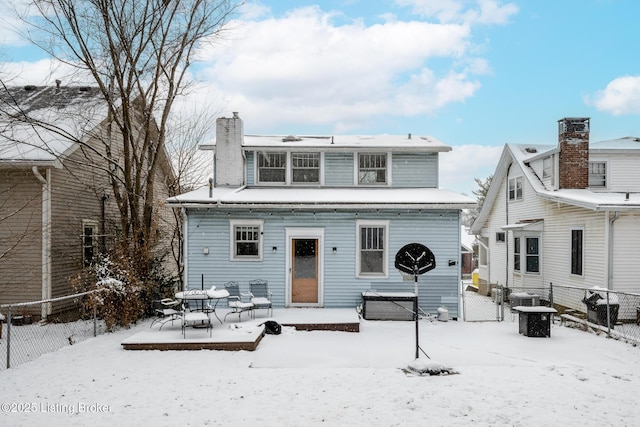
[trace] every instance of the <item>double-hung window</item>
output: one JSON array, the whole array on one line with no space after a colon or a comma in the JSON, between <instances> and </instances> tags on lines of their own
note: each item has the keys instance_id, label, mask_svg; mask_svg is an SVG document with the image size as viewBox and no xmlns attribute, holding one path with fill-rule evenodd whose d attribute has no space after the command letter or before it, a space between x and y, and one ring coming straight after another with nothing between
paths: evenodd
<instances>
[{"instance_id":1,"label":"double-hung window","mask_svg":"<svg viewBox=\"0 0 640 427\"><path fill-rule=\"evenodd\" d=\"M589 162L589 172L588 183L589 187L596 188L606 188L607 184L606 177L606 162Z\"/></svg>"},{"instance_id":2,"label":"double-hung window","mask_svg":"<svg viewBox=\"0 0 640 427\"><path fill-rule=\"evenodd\" d=\"M291 153L292 177L292 183L301 184L318 184L320 181L320 153Z\"/></svg>"},{"instance_id":3,"label":"double-hung window","mask_svg":"<svg viewBox=\"0 0 640 427\"><path fill-rule=\"evenodd\" d=\"M523 237L514 237L514 245L513 252L514 256L513 260L514 266L514 271L521 272L524 267L524 273L531 273L536 274L540 272L540 246L539 237L521 236Z\"/></svg>"},{"instance_id":4,"label":"double-hung window","mask_svg":"<svg viewBox=\"0 0 640 427\"><path fill-rule=\"evenodd\" d=\"M357 221L357 252L356 256L357 260L357 277L387 277L387 269L388 227L388 222L368 221Z\"/></svg>"},{"instance_id":5,"label":"double-hung window","mask_svg":"<svg viewBox=\"0 0 640 427\"><path fill-rule=\"evenodd\" d=\"M90 266L94 261L95 257L97 254L97 231L98 227L97 222L94 221L84 220L82 225L83 227L82 243L83 251L83 266L86 267Z\"/></svg>"},{"instance_id":6,"label":"double-hung window","mask_svg":"<svg viewBox=\"0 0 640 427\"><path fill-rule=\"evenodd\" d=\"M262 260L262 234L263 222L259 220L230 220L231 248L231 260L242 261L240 260L253 261L257 261Z\"/></svg>"},{"instance_id":7,"label":"double-hung window","mask_svg":"<svg viewBox=\"0 0 640 427\"><path fill-rule=\"evenodd\" d=\"M387 160L387 154L383 153L358 153L358 185L381 185L386 184L388 179Z\"/></svg>"},{"instance_id":8,"label":"double-hung window","mask_svg":"<svg viewBox=\"0 0 640 427\"><path fill-rule=\"evenodd\" d=\"M287 162L287 153L283 152L258 152L258 181L261 183L272 183L283 184L286 182Z\"/></svg>"},{"instance_id":9,"label":"double-hung window","mask_svg":"<svg viewBox=\"0 0 640 427\"><path fill-rule=\"evenodd\" d=\"M571 274L576 275L583 275L583 249L584 229L571 229Z\"/></svg>"},{"instance_id":10,"label":"double-hung window","mask_svg":"<svg viewBox=\"0 0 640 427\"><path fill-rule=\"evenodd\" d=\"M518 177L509 179L508 184L508 188L509 200L523 200L523 177Z\"/></svg>"}]
</instances>

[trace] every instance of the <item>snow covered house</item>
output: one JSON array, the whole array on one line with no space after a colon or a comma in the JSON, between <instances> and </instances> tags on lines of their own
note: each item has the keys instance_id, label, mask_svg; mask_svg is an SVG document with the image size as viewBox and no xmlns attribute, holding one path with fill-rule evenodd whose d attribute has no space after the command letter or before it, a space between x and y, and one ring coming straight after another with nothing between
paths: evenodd
<instances>
[{"instance_id":1,"label":"snow covered house","mask_svg":"<svg viewBox=\"0 0 640 427\"><path fill-rule=\"evenodd\" d=\"M98 252L110 247L120 227L116 206L106 170L114 165L107 164L104 154L107 142L115 158L122 148L122 141L115 126L109 126L107 104L98 89L92 87L64 86L57 82L56 86L35 86L5 87L0 92L0 304L35 301L73 294L69 278L91 263ZM173 173L165 155L165 162L160 165L155 189L157 202L162 206L168 196L167 180L173 179ZM53 305L42 305L42 318L64 307Z\"/></svg>"},{"instance_id":2,"label":"snow covered house","mask_svg":"<svg viewBox=\"0 0 640 427\"><path fill-rule=\"evenodd\" d=\"M452 149L431 137L378 135L374 136L256 136L244 134L242 120L235 112L232 118L218 118L215 144L201 148L214 151L213 179L210 186L169 199L170 206L182 209L184 217L185 286L192 288L214 285L221 287L228 281L238 281L244 291L248 291L248 281L258 278L268 280L274 307L355 307L361 300L363 291L413 291L414 280L403 276L394 266L395 253L407 243L420 243L430 248L436 258L437 268L420 277L420 306L432 312L442 305L447 306L452 317L457 317L460 274L460 237L461 209L475 207L475 202L465 196L438 188L438 154Z\"/></svg>"},{"instance_id":3,"label":"snow covered house","mask_svg":"<svg viewBox=\"0 0 640 427\"><path fill-rule=\"evenodd\" d=\"M479 240L479 278L482 283L497 284L511 288L542 288L553 284L589 288L597 286L617 291L640 293L636 261L637 243L640 239L640 138L629 137L599 142L589 142L590 122L589 118L564 118L559 121L558 143L553 145L529 145L509 144L505 146L480 213L471 229ZM586 306L580 301L557 301L553 301L574 309L584 311Z\"/></svg>"}]
</instances>

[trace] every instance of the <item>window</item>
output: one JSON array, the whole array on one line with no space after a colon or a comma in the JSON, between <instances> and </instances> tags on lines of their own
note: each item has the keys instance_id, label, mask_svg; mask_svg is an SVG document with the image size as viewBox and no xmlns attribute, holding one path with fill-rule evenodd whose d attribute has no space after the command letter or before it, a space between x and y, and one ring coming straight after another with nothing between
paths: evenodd
<instances>
[{"instance_id":1,"label":"window","mask_svg":"<svg viewBox=\"0 0 640 427\"><path fill-rule=\"evenodd\" d=\"M508 182L508 186L509 200L522 200L523 196L523 177L517 177L515 178L511 178Z\"/></svg>"},{"instance_id":2,"label":"window","mask_svg":"<svg viewBox=\"0 0 640 427\"><path fill-rule=\"evenodd\" d=\"M83 253L83 266L86 267L90 266L93 262L97 253L96 247L97 245L97 223L93 221L89 221L85 220L83 223L83 233L82 237Z\"/></svg>"},{"instance_id":3,"label":"window","mask_svg":"<svg viewBox=\"0 0 640 427\"><path fill-rule=\"evenodd\" d=\"M287 153L274 153L258 152L258 181L262 183L285 183L286 179L287 157Z\"/></svg>"},{"instance_id":4,"label":"window","mask_svg":"<svg viewBox=\"0 0 640 427\"><path fill-rule=\"evenodd\" d=\"M231 260L262 260L262 221L232 221L230 222L231 234Z\"/></svg>"},{"instance_id":5,"label":"window","mask_svg":"<svg viewBox=\"0 0 640 427\"><path fill-rule=\"evenodd\" d=\"M320 183L320 153L291 153L292 173L292 183Z\"/></svg>"},{"instance_id":6,"label":"window","mask_svg":"<svg viewBox=\"0 0 640 427\"><path fill-rule=\"evenodd\" d=\"M543 179L546 178L551 178L553 175L553 166L552 157L547 157L543 159Z\"/></svg>"},{"instance_id":7,"label":"window","mask_svg":"<svg viewBox=\"0 0 640 427\"><path fill-rule=\"evenodd\" d=\"M583 229L571 229L571 274L576 275L583 275L583 243L584 233Z\"/></svg>"},{"instance_id":8,"label":"window","mask_svg":"<svg viewBox=\"0 0 640 427\"><path fill-rule=\"evenodd\" d=\"M383 153L362 153L358 155L358 183L365 185L372 185L387 184L387 155Z\"/></svg>"},{"instance_id":9,"label":"window","mask_svg":"<svg viewBox=\"0 0 640 427\"><path fill-rule=\"evenodd\" d=\"M387 234L388 224L385 222L375 222L359 221L357 225L358 239L357 245L358 249L357 256L357 275L360 277L364 276L369 277L373 276L386 277L387 273Z\"/></svg>"},{"instance_id":10,"label":"window","mask_svg":"<svg viewBox=\"0 0 640 427\"><path fill-rule=\"evenodd\" d=\"M514 237L514 271L519 271L521 270L520 263L520 238L518 237Z\"/></svg>"},{"instance_id":11,"label":"window","mask_svg":"<svg viewBox=\"0 0 640 427\"><path fill-rule=\"evenodd\" d=\"M505 232L496 232L496 236L495 238L497 243L504 243L506 240L506 236Z\"/></svg>"},{"instance_id":12,"label":"window","mask_svg":"<svg viewBox=\"0 0 640 427\"><path fill-rule=\"evenodd\" d=\"M539 239L536 237L526 237L526 273L539 273Z\"/></svg>"},{"instance_id":13,"label":"window","mask_svg":"<svg viewBox=\"0 0 640 427\"><path fill-rule=\"evenodd\" d=\"M589 187L594 187L605 188L607 183L606 182L606 162L589 162L589 174L588 183Z\"/></svg>"}]
</instances>

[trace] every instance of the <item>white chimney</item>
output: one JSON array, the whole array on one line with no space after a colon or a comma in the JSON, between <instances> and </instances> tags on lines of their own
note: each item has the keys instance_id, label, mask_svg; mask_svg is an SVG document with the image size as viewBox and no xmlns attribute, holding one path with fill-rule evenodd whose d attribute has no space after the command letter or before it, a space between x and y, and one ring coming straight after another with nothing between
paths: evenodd
<instances>
[{"instance_id":1,"label":"white chimney","mask_svg":"<svg viewBox=\"0 0 640 427\"><path fill-rule=\"evenodd\" d=\"M239 117L238 112L233 112L233 118L218 118L216 121L216 145L214 163L215 161L215 186L228 187L238 187L244 185L244 159L242 154L243 130L243 121Z\"/></svg>"}]
</instances>

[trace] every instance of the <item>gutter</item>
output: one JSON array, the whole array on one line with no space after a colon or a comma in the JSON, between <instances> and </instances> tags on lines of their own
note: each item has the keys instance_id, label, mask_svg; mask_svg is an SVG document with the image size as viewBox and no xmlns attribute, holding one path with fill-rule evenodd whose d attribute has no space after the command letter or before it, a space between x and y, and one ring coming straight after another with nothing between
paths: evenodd
<instances>
[{"instance_id":1,"label":"gutter","mask_svg":"<svg viewBox=\"0 0 640 427\"><path fill-rule=\"evenodd\" d=\"M42 292L41 296L44 301L52 298L51 267L51 169L46 169L46 178L40 173L37 166L32 166L32 172L42 184L42 246L41 250L42 260ZM41 311L41 316L44 320L51 311L51 304L42 304Z\"/></svg>"}]
</instances>

